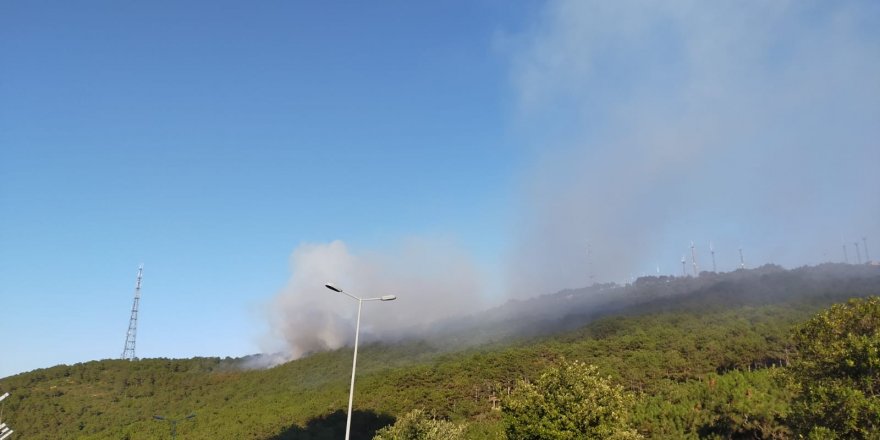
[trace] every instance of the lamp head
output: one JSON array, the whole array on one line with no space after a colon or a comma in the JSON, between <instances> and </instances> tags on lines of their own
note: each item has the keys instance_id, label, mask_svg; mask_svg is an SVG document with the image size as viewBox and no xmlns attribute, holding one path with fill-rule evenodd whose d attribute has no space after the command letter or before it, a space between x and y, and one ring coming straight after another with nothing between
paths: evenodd
<instances>
[{"instance_id":1,"label":"lamp head","mask_svg":"<svg viewBox=\"0 0 880 440\"><path fill-rule=\"evenodd\" d=\"M397 297L394 295L385 295L380 298L382 302L383 301L392 301L396 299Z\"/></svg>"},{"instance_id":2,"label":"lamp head","mask_svg":"<svg viewBox=\"0 0 880 440\"><path fill-rule=\"evenodd\" d=\"M326 282L325 287L336 292L342 293L343 292L342 289L339 288L335 286L331 283L327 283Z\"/></svg>"}]
</instances>

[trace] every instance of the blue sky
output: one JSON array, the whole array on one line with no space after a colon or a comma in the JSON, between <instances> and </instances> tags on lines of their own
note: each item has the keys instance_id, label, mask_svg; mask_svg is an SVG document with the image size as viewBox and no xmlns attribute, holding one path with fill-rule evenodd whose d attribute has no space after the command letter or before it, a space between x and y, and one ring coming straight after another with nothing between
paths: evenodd
<instances>
[{"instance_id":1,"label":"blue sky","mask_svg":"<svg viewBox=\"0 0 880 440\"><path fill-rule=\"evenodd\" d=\"M2 5L0 38L4 64L0 94L2 198L0 281L6 351L0 375L56 363L117 356L121 351L137 264L146 263L138 354L144 356L237 355L258 351L253 341L262 321L255 310L289 278L288 256L299 243L342 239L357 246L374 247L402 235L429 233L453 234L474 243L475 251L489 257L496 246L517 157L504 127L506 91L504 64L493 48L494 33L523 19L497 2L459 2L417 6L411 2L325 4L280 1L251 6L235 2L153 2L132 5L109 2L10 2Z\"/></svg>"},{"instance_id":2,"label":"blue sky","mask_svg":"<svg viewBox=\"0 0 880 440\"><path fill-rule=\"evenodd\" d=\"M57 364L116 357L121 354L137 265L146 264L137 353L140 357L239 356L266 349L266 335L278 334L265 308L298 303L311 243L389 266L435 253L431 244L414 253L400 250L410 238L440 244L438 253L474 266L414 277L432 287L462 272L484 281L464 284L493 299L523 288L533 294L586 284L586 246L614 263L590 262L615 282L661 267L671 273L691 240L720 243L725 267L735 266L734 248L746 245L752 261L799 265L837 258L841 244L863 236L876 237L873 256L880 255L878 148L878 7L871 1L706 7L686 1L648 8L642 3L481 1L471 2L260 2L3 2L0 9L0 329L5 354L0 363L0 376ZM350 270L371 279L393 272ZM748 177L737 182L732 167ZM332 263L315 273L334 273ZM760 196L737 199L738 191Z\"/></svg>"}]
</instances>

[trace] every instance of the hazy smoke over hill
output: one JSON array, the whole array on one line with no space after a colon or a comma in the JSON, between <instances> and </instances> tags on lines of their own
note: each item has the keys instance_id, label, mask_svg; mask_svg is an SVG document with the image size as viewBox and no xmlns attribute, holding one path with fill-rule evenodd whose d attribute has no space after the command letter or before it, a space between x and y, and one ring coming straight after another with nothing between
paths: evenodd
<instances>
[{"instance_id":1,"label":"hazy smoke over hill","mask_svg":"<svg viewBox=\"0 0 880 440\"><path fill-rule=\"evenodd\" d=\"M519 104L512 126L532 167L523 171L520 217L515 222L506 291L515 296L531 296L600 281L619 281L646 273L681 274L680 257L688 253L687 271L692 271L688 244L696 240L702 269L712 269L707 248L710 239L716 243L719 270L731 270L739 264L736 248L743 245L750 266L773 262L789 266L841 260L841 238L850 243L863 235L871 237L874 255L880 254L880 172L880 42L870 29L880 21L880 2L714 2L696 1L658 2L561 0L548 2L534 23L498 38L501 53L509 57L513 88ZM293 358L314 350L340 347L352 341L356 302L322 288L331 279L363 296L400 294L401 300L386 304L366 303L362 331L367 338L394 334L393 330L424 323L474 308L474 294L481 291L480 274L462 249L438 241L412 241L389 252L355 253L340 242L299 246L291 257L292 279L273 304L273 332L285 342Z\"/></svg>"},{"instance_id":2,"label":"hazy smoke over hill","mask_svg":"<svg viewBox=\"0 0 880 440\"><path fill-rule=\"evenodd\" d=\"M525 295L588 284L590 271L600 280L622 280L645 273L681 274L680 257L687 252L687 270L691 271L689 243L695 239L702 269L711 269L707 242L714 239L720 270L731 270L738 264L737 246L742 245L752 263L774 262L790 266L842 259L841 238L851 244L865 233L880 247L880 180L877 172L880 156L880 45L871 29L880 23L880 6L875 2L713 2L691 1L665 2L564 0L549 2L539 21L526 31L500 40L512 57L512 77L520 103L517 126L530 147L536 168L527 173L517 249L510 258L511 289Z\"/></svg>"}]
</instances>

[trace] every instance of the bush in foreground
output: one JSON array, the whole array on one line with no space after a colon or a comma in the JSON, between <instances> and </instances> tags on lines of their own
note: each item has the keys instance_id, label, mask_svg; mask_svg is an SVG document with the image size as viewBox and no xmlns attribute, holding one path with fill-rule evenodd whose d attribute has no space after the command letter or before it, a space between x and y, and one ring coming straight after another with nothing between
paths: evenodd
<instances>
[{"instance_id":1,"label":"bush in foreground","mask_svg":"<svg viewBox=\"0 0 880 440\"><path fill-rule=\"evenodd\" d=\"M618 385L613 385L608 378L599 376L597 367L579 362L563 362L559 365L548 368L534 384L521 381L514 392L502 402L506 432L508 439L527 440L621 439L640 439L640 435L629 426L629 415L634 399Z\"/></svg>"},{"instance_id":2,"label":"bush in foreground","mask_svg":"<svg viewBox=\"0 0 880 440\"><path fill-rule=\"evenodd\" d=\"M422 410L416 409L402 416L392 425L383 428L376 433L373 440L463 440L464 426L455 424L451 422L430 417Z\"/></svg>"},{"instance_id":3,"label":"bush in foreground","mask_svg":"<svg viewBox=\"0 0 880 440\"><path fill-rule=\"evenodd\" d=\"M880 438L880 297L872 297L863 299L854 299L845 304L838 304L821 313L800 327L793 336L799 353L798 359L791 365L790 376L800 390L791 407L793 428L802 435L809 438L822 438L873 439Z\"/></svg>"}]
</instances>

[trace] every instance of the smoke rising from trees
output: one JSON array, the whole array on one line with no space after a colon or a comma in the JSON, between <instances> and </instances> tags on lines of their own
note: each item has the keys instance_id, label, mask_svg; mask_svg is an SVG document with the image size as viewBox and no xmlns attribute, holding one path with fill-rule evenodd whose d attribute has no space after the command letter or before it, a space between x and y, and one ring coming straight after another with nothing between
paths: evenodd
<instances>
[{"instance_id":1,"label":"smoke rising from trees","mask_svg":"<svg viewBox=\"0 0 880 440\"><path fill-rule=\"evenodd\" d=\"M681 274L680 257L687 254L687 272L691 272L689 243L695 240L701 269L712 269L707 242L714 241L719 271L739 267L738 247L745 247L746 262L754 267L769 262L790 266L840 260L840 237L880 237L880 202L877 166L880 162L880 41L869 30L880 21L880 7L874 2L615 2L560 0L548 2L535 21L524 29L499 32L497 49L509 61L512 90L518 101L512 126L529 167L521 171L519 216L512 220L511 252L501 257L508 269L503 291L512 297L525 297L599 282L628 280L643 274ZM480 307L475 301L487 284L466 250L442 240L411 240L387 252L354 252L341 242L300 245L291 256L292 278L272 303L272 330L294 358L313 351L340 347L353 342L356 302L322 287L331 280L361 296L400 295L395 303L366 303L361 330L365 339L393 336L396 330L425 324Z\"/></svg>"},{"instance_id":2,"label":"smoke rising from trees","mask_svg":"<svg viewBox=\"0 0 880 440\"><path fill-rule=\"evenodd\" d=\"M398 299L391 302L364 302L361 323L361 341L401 338L407 336L395 332L402 329L418 329L442 319L451 317L481 305L480 277L467 255L453 244L443 240L409 239L388 252L353 253L341 240L325 244L303 244L293 252L290 262L292 277L269 306L271 327L275 337L284 342L283 347L268 347L270 351L281 350L293 358L317 351L339 348L353 343L357 301L325 288L324 284L329 282L362 299L391 294L398 295Z\"/></svg>"}]
</instances>

